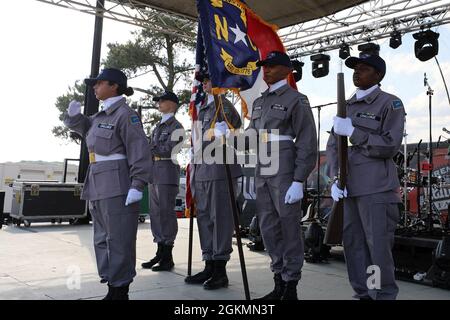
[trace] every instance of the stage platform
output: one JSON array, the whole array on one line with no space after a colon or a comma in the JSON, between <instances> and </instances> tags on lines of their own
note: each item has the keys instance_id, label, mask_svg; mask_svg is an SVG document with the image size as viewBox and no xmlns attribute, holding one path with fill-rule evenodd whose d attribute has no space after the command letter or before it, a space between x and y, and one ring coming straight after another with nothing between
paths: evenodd
<instances>
[{"instance_id":1,"label":"stage platform","mask_svg":"<svg viewBox=\"0 0 450 320\"><path fill-rule=\"evenodd\" d=\"M101 299L106 291L106 285L100 284L96 269L92 240L92 225L72 225L66 224L56 225L35 223L29 228L12 226L4 226L0 231L0 299L50 300ZM179 231L174 250L175 269L170 272L154 272L142 269L140 264L153 256L155 249L150 231L149 221L139 224L137 248L137 275L130 288L130 298L144 300L244 300L244 293L236 245L228 268L230 283L229 288L210 291L204 290L201 286L187 285L183 281L187 271L188 219L179 219ZM299 298L305 300L352 300L352 290L348 282L345 265L342 259L331 259L327 264L315 264L305 263L303 270L303 277L299 284ZM269 256L264 252L253 252L244 247L251 298L258 297L273 289L272 274L269 269ZM450 300L450 291L399 280L400 293L398 298L404 300ZM202 265L197 229L195 224L193 272L201 271ZM79 288L75 280L79 274ZM339 254L339 249L334 249L334 254ZM249 241L244 238L244 243Z\"/></svg>"}]
</instances>

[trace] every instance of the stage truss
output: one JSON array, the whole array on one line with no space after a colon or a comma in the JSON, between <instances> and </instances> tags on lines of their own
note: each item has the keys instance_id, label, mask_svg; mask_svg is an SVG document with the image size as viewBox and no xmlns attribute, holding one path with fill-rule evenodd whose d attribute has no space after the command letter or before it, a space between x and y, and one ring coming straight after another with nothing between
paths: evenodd
<instances>
[{"instance_id":1,"label":"stage truss","mask_svg":"<svg viewBox=\"0 0 450 320\"><path fill-rule=\"evenodd\" d=\"M280 35L291 57L300 57L337 49L344 43L351 46L390 37L392 31L399 31L402 35L408 33L441 25L450 22L450 1L432 0L378 0L364 3L332 15L281 30Z\"/></svg>"},{"instance_id":2,"label":"stage truss","mask_svg":"<svg viewBox=\"0 0 450 320\"><path fill-rule=\"evenodd\" d=\"M279 33L291 57L301 57L337 49L344 43L352 46L363 43L388 38L394 30L404 34L445 24L450 22L450 0L372 0L328 16L281 29ZM76 1L70 0L36 0L38 1L94 15L101 15L105 18L177 36L194 39L196 31L196 22L193 17L166 10L162 10L156 6L150 6L141 2L132 0L106 1L102 9L97 9L95 0ZM176 25L168 25L166 21L167 16L176 19Z\"/></svg>"}]
</instances>

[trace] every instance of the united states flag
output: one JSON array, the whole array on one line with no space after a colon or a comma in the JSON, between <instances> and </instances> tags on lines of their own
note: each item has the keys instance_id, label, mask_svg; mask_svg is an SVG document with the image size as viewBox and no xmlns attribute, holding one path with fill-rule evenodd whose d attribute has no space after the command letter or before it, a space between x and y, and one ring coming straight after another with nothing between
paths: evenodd
<instances>
[{"instance_id":1,"label":"united states flag","mask_svg":"<svg viewBox=\"0 0 450 320\"><path fill-rule=\"evenodd\" d=\"M200 24L198 26L196 50L196 62L192 93L189 106L189 114L192 120L191 133L191 148L193 154L195 147L195 143L201 136L201 132L198 127L194 125L198 118L199 109L204 102L207 95L206 94L203 89L203 83L198 80L200 76L208 73L208 68L206 62L205 50L204 47ZM186 217L193 213L194 207L194 195L195 193L193 181L195 167L191 161L187 166L186 175L186 196L185 200L186 206Z\"/></svg>"}]
</instances>

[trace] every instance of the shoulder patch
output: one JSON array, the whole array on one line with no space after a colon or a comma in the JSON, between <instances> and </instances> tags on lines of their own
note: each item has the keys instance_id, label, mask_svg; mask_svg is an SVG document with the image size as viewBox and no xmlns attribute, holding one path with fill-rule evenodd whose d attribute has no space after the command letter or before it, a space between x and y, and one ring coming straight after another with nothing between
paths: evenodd
<instances>
[{"instance_id":1,"label":"shoulder patch","mask_svg":"<svg viewBox=\"0 0 450 320\"><path fill-rule=\"evenodd\" d=\"M392 103L392 109L395 110L403 108L403 104L401 100L397 99L395 100L393 100Z\"/></svg>"},{"instance_id":2,"label":"shoulder patch","mask_svg":"<svg viewBox=\"0 0 450 320\"><path fill-rule=\"evenodd\" d=\"M140 123L140 120L138 115L132 115L131 114L130 119L131 124L136 124Z\"/></svg>"},{"instance_id":3,"label":"shoulder patch","mask_svg":"<svg viewBox=\"0 0 450 320\"><path fill-rule=\"evenodd\" d=\"M262 110L262 105L254 105L253 110L253 111Z\"/></svg>"},{"instance_id":4,"label":"shoulder patch","mask_svg":"<svg viewBox=\"0 0 450 320\"><path fill-rule=\"evenodd\" d=\"M310 105L308 98L304 96L303 96L301 97L300 98L300 102L305 105L307 106L311 106Z\"/></svg>"}]
</instances>

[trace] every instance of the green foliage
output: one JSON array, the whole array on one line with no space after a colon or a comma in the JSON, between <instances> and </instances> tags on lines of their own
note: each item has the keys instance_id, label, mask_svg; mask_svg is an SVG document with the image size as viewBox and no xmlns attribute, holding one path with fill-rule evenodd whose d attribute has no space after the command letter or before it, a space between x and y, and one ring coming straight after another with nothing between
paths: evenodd
<instances>
[{"instance_id":1,"label":"green foliage","mask_svg":"<svg viewBox=\"0 0 450 320\"><path fill-rule=\"evenodd\" d=\"M137 110L138 106L142 107L142 117L146 133L150 134L151 129L160 119L159 113L155 112L157 106L151 99L166 90L172 91L177 83L183 83L186 88L176 93L180 98L180 108L178 112L185 113L191 96L191 79L194 65L186 58L192 57L195 46L195 39L190 40L145 29L137 31L132 32L133 39L123 44L115 43L107 43L108 51L107 57L102 62L103 66L119 68L126 73L129 79L148 73L154 74L157 80L157 85L151 85L147 88L134 88L135 91L143 92L147 95L141 98L129 101L131 107ZM59 119L63 120L67 107L71 100L84 101L85 86L81 81L77 81L74 86L69 88L67 93L57 98L55 105L60 112ZM56 136L67 140L70 136L68 129L63 126L53 127L52 133ZM177 24L170 18L164 17L166 24Z\"/></svg>"}]
</instances>

